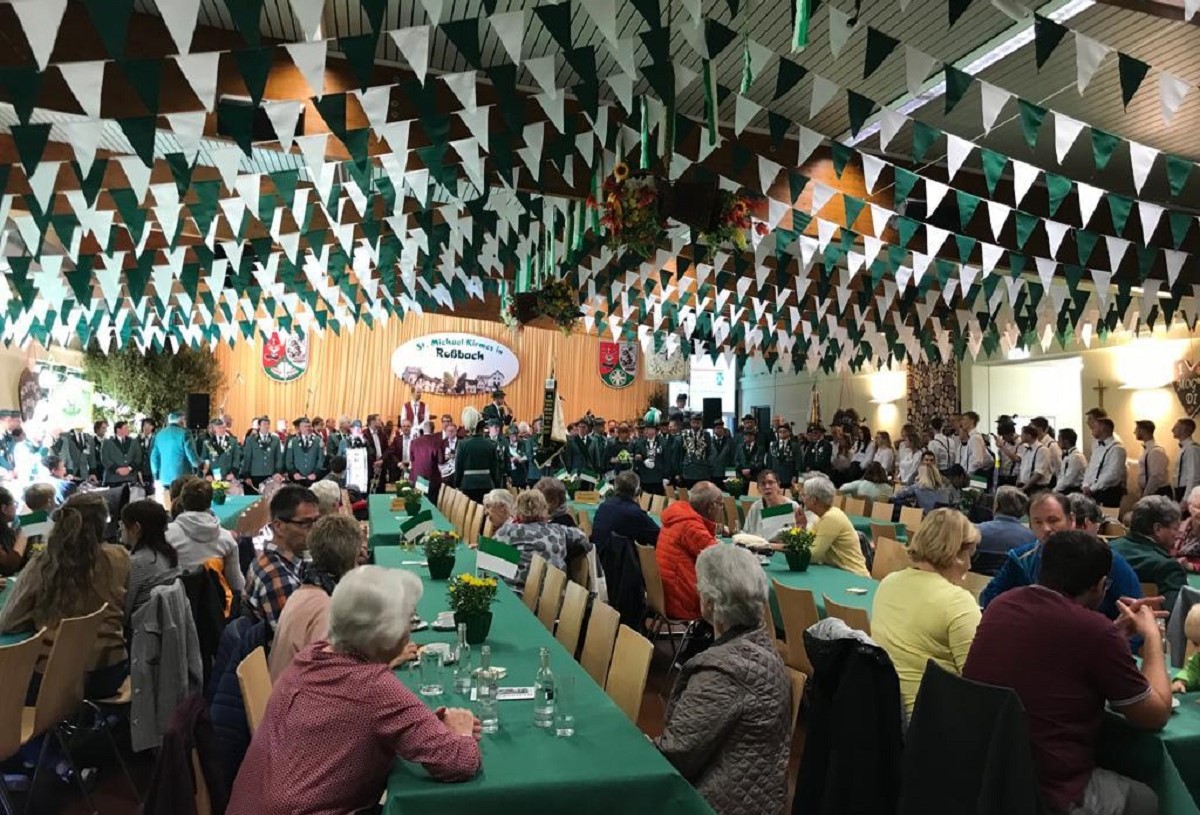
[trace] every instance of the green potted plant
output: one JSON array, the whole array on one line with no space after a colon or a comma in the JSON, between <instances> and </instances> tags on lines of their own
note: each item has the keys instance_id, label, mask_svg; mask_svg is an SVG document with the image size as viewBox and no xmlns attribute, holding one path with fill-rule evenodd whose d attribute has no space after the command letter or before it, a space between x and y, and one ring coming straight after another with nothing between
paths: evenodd
<instances>
[{"instance_id":1,"label":"green potted plant","mask_svg":"<svg viewBox=\"0 0 1200 815\"><path fill-rule=\"evenodd\" d=\"M423 494L412 485L407 482L402 482L397 486L396 497L404 503L406 513L411 516L419 513L421 508Z\"/></svg>"},{"instance_id":2,"label":"green potted plant","mask_svg":"<svg viewBox=\"0 0 1200 815\"><path fill-rule=\"evenodd\" d=\"M227 494L230 484L218 478L211 482L212 492L212 503L215 505L223 505L226 500Z\"/></svg>"},{"instance_id":3,"label":"green potted plant","mask_svg":"<svg viewBox=\"0 0 1200 815\"><path fill-rule=\"evenodd\" d=\"M746 483L740 476L727 477L724 481L726 490L732 497L741 497L744 493Z\"/></svg>"},{"instance_id":4,"label":"green potted plant","mask_svg":"<svg viewBox=\"0 0 1200 815\"><path fill-rule=\"evenodd\" d=\"M498 586L496 579L476 576L469 573L463 573L450 580L447 592L450 607L453 611L456 624L466 624L466 639L469 644L476 645L484 642L490 629L492 618L491 606L496 597Z\"/></svg>"},{"instance_id":5,"label":"green potted plant","mask_svg":"<svg viewBox=\"0 0 1200 815\"><path fill-rule=\"evenodd\" d=\"M422 544L430 574L431 579L438 580L448 579L453 571L455 563L455 553L458 545L461 541L459 534L453 531L433 531L422 536Z\"/></svg>"},{"instance_id":6,"label":"green potted plant","mask_svg":"<svg viewBox=\"0 0 1200 815\"><path fill-rule=\"evenodd\" d=\"M565 476L561 479L570 499L573 500L579 486L579 482L577 476L573 474Z\"/></svg>"},{"instance_id":7,"label":"green potted plant","mask_svg":"<svg viewBox=\"0 0 1200 815\"><path fill-rule=\"evenodd\" d=\"M793 527L783 531L780 535L780 542L790 570L800 572L806 571L811 562L812 548L815 538L815 533L805 528Z\"/></svg>"}]
</instances>

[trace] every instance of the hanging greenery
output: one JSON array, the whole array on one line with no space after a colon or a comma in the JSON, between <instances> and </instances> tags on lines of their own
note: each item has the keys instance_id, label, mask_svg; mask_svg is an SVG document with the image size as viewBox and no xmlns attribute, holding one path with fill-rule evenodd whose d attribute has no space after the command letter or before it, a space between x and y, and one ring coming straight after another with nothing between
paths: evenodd
<instances>
[{"instance_id":1,"label":"hanging greenery","mask_svg":"<svg viewBox=\"0 0 1200 815\"><path fill-rule=\"evenodd\" d=\"M742 252L750 247L750 234L752 229L760 236L765 235L767 231L766 223L760 222L754 223L751 216L751 202L747 196L721 189L717 194L716 214L713 225L710 229L700 231L698 241L717 248L728 244Z\"/></svg>"},{"instance_id":2,"label":"hanging greenery","mask_svg":"<svg viewBox=\"0 0 1200 815\"><path fill-rule=\"evenodd\" d=\"M659 204L660 194L658 181L654 176L644 173L631 174L628 165L622 162L615 165L612 175L605 179L603 186L603 201L590 197L588 201L589 206L602 212L600 222L608 231L613 245L643 258L650 257L659 245L666 227L665 219L661 217Z\"/></svg>"},{"instance_id":3,"label":"hanging greenery","mask_svg":"<svg viewBox=\"0 0 1200 815\"><path fill-rule=\"evenodd\" d=\"M214 355L184 347L176 351L141 351L129 346L106 354L93 344L87 351L84 361L84 377L95 384L97 392L161 423L170 412L183 409L188 393L215 393L223 387L223 378Z\"/></svg>"}]
</instances>

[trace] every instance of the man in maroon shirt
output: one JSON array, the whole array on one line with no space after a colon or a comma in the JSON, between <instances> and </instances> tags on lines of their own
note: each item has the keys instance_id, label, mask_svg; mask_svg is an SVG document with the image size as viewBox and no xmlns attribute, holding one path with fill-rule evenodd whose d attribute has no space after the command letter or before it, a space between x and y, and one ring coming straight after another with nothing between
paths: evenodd
<instances>
[{"instance_id":1,"label":"man in maroon shirt","mask_svg":"<svg viewBox=\"0 0 1200 815\"><path fill-rule=\"evenodd\" d=\"M1113 554L1105 542L1082 531L1053 533L1045 543L1038 584L1007 591L987 606L962 673L967 679L1015 689L1027 711L1033 756L1043 796L1053 812L1074 815L1152 815L1158 811L1156 795L1145 785L1096 766L1096 745L1106 702L1138 729L1161 730L1172 710L1171 694L1153 602L1124 598L1118 603L1120 614L1113 622L1095 610L1106 592ZM1129 654L1128 638L1137 632L1146 640L1141 672Z\"/></svg>"}]
</instances>

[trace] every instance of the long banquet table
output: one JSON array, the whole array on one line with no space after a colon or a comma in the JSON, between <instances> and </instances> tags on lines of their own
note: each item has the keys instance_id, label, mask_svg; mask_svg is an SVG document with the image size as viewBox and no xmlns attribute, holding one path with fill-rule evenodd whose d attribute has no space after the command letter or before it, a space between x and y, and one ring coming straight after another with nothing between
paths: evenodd
<instances>
[{"instance_id":1,"label":"long banquet table","mask_svg":"<svg viewBox=\"0 0 1200 815\"><path fill-rule=\"evenodd\" d=\"M223 504L213 504L212 510L220 522L222 527L228 530L234 530L241 515L248 509L260 500L260 496L254 495L228 495Z\"/></svg>"},{"instance_id":2,"label":"long banquet table","mask_svg":"<svg viewBox=\"0 0 1200 815\"><path fill-rule=\"evenodd\" d=\"M382 546L397 546L401 543L400 536L400 526L410 518L404 510L393 511L390 505L395 496L388 494L373 494L368 497L368 512L369 528L368 547L372 550ZM435 529L442 531L453 531L454 526L444 514L425 497L422 501L421 512L430 511Z\"/></svg>"},{"instance_id":3,"label":"long banquet table","mask_svg":"<svg viewBox=\"0 0 1200 815\"><path fill-rule=\"evenodd\" d=\"M431 780L420 766L398 760L388 781L385 815L442 815L447 812L486 812L497 815L537 812L570 812L574 815L709 813L711 808L550 634L512 591L502 584L493 611L493 620L487 643L492 649L492 665L507 668L503 686L533 686L540 646L549 648L555 677L573 676L575 685L576 735L564 740L532 725L532 701L501 701L499 733L482 738L483 770L477 778L461 784L444 784ZM421 577L426 589L417 611L424 620L434 620L439 612L447 610L445 581L431 581L426 568L402 562L420 559L397 547L382 547L374 551L377 564L411 569ZM472 706L469 698L448 688L443 697L427 700L431 706ZM425 630L412 635L417 644L454 641L453 633ZM474 570L475 552L460 546L454 573ZM402 682L416 689L416 676L404 669L396 672ZM479 647L473 647L472 659L478 666Z\"/></svg>"}]
</instances>

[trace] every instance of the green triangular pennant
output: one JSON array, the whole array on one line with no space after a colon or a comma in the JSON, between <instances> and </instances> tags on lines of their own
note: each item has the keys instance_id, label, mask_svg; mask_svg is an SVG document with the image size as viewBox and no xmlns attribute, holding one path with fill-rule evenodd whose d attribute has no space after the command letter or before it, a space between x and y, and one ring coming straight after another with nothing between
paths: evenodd
<instances>
[{"instance_id":1,"label":"green triangular pennant","mask_svg":"<svg viewBox=\"0 0 1200 815\"><path fill-rule=\"evenodd\" d=\"M86 177L82 176L80 165L76 162L71 162L71 166L80 182L80 187L88 206L94 206L98 195L103 186L104 177L108 162L107 159L98 158L93 163L89 173Z\"/></svg>"},{"instance_id":2,"label":"green triangular pennant","mask_svg":"<svg viewBox=\"0 0 1200 815\"><path fill-rule=\"evenodd\" d=\"M970 87L974 79L972 75L947 64L944 69L946 87L945 98L945 113L949 114L957 105Z\"/></svg>"},{"instance_id":3,"label":"green triangular pennant","mask_svg":"<svg viewBox=\"0 0 1200 815\"><path fill-rule=\"evenodd\" d=\"M345 141L346 135L346 99L345 94L331 93L318 98L313 98L314 105L331 132L340 140Z\"/></svg>"},{"instance_id":4,"label":"green triangular pennant","mask_svg":"<svg viewBox=\"0 0 1200 815\"><path fill-rule=\"evenodd\" d=\"M737 33L717 20L705 19L705 41L709 59L716 59L737 37Z\"/></svg>"},{"instance_id":5,"label":"green triangular pennant","mask_svg":"<svg viewBox=\"0 0 1200 815\"><path fill-rule=\"evenodd\" d=\"M981 148L981 154L986 183L990 196L994 197L998 181L1002 176L1009 157L986 148Z\"/></svg>"},{"instance_id":6,"label":"green triangular pennant","mask_svg":"<svg viewBox=\"0 0 1200 815\"><path fill-rule=\"evenodd\" d=\"M874 100L850 90L847 91L849 117L851 133L856 136L863 126L865 122L876 110L877 106Z\"/></svg>"},{"instance_id":7,"label":"green triangular pennant","mask_svg":"<svg viewBox=\"0 0 1200 815\"><path fill-rule=\"evenodd\" d=\"M897 165L894 170L895 181L894 186L894 196L896 206L900 206L907 201L919 178L916 174Z\"/></svg>"},{"instance_id":8,"label":"green triangular pennant","mask_svg":"<svg viewBox=\"0 0 1200 815\"><path fill-rule=\"evenodd\" d=\"M854 153L854 149L836 141L831 141L831 157L836 176L840 179L848 162Z\"/></svg>"},{"instance_id":9,"label":"green triangular pennant","mask_svg":"<svg viewBox=\"0 0 1200 815\"><path fill-rule=\"evenodd\" d=\"M845 223L846 228L852 230L859 215L866 205L866 201L849 196L844 195Z\"/></svg>"},{"instance_id":10,"label":"green triangular pennant","mask_svg":"<svg viewBox=\"0 0 1200 815\"><path fill-rule=\"evenodd\" d=\"M34 67L25 66L0 67L0 87L8 91L8 100L13 104L19 123L28 124L33 109L41 86L43 74Z\"/></svg>"},{"instance_id":11,"label":"green triangular pennant","mask_svg":"<svg viewBox=\"0 0 1200 815\"><path fill-rule=\"evenodd\" d=\"M1078 261L1081 266L1086 266L1099 239L1099 234L1083 229L1073 230L1077 249Z\"/></svg>"},{"instance_id":12,"label":"green triangular pennant","mask_svg":"<svg viewBox=\"0 0 1200 815\"><path fill-rule=\"evenodd\" d=\"M778 99L798 86L807 73L807 69L800 65L784 57L780 57L778 63L778 76L773 101Z\"/></svg>"},{"instance_id":13,"label":"green triangular pennant","mask_svg":"<svg viewBox=\"0 0 1200 815\"><path fill-rule=\"evenodd\" d=\"M51 123L39 123L37 124L13 125L10 130L19 157L27 175L31 176L40 162L50 135Z\"/></svg>"},{"instance_id":14,"label":"green triangular pennant","mask_svg":"<svg viewBox=\"0 0 1200 815\"><path fill-rule=\"evenodd\" d=\"M248 94L256 108L260 106L270 70L272 57L272 49L264 48L250 48L246 49L234 49L234 54L239 74L246 86ZM347 54L348 60L351 55Z\"/></svg>"},{"instance_id":15,"label":"green triangular pennant","mask_svg":"<svg viewBox=\"0 0 1200 815\"><path fill-rule=\"evenodd\" d=\"M89 16L110 56L117 60L124 59L126 35L133 6L133 0L83 0Z\"/></svg>"},{"instance_id":16,"label":"green triangular pennant","mask_svg":"<svg viewBox=\"0 0 1200 815\"><path fill-rule=\"evenodd\" d=\"M914 127L913 140L913 156L915 162L922 162L935 142L942 136L942 131L937 128L918 120L913 120Z\"/></svg>"},{"instance_id":17,"label":"green triangular pennant","mask_svg":"<svg viewBox=\"0 0 1200 815\"><path fill-rule=\"evenodd\" d=\"M1063 39L1068 29L1056 22L1035 13L1034 18L1035 48L1036 67L1040 70L1044 64Z\"/></svg>"},{"instance_id":18,"label":"green triangular pennant","mask_svg":"<svg viewBox=\"0 0 1200 815\"><path fill-rule=\"evenodd\" d=\"M949 0L948 13L949 26L952 27L961 17L966 11L971 4L973 0Z\"/></svg>"},{"instance_id":19,"label":"green triangular pennant","mask_svg":"<svg viewBox=\"0 0 1200 815\"><path fill-rule=\"evenodd\" d=\"M1119 74L1122 91L1123 104L1126 108L1136 93L1148 72L1150 66L1130 55L1122 52L1118 52L1118 60Z\"/></svg>"},{"instance_id":20,"label":"green triangular pennant","mask_svg":"<svg viewBox=\"0 0 1200 815\"><path fill-rule=\"evenodd\" d=\"M389 0L359 0L361 9L366 16L368 20L371 30L377 35L383 30L383 24ZM487 14L494 14L494 9Z\"/></svg>"},{"instance_id":21,"label":"green triangular pennant","mask_svg":"<svg viewBox=\"0 0 1200 815\"><path fill-rule=\"evenodd\" d=\"M956 195L959 211L960 229L965 231L975 212L983 199L970 194L956 189Z\"/></svg>"},{"instance_id":22,"label":"green triangular pennant","mask_svg":"<svg viewBox=\"0 0 1200 815\"><path fill-rule=\"evenodd\" d=\"M1165 153L1165 162L1172 196L1179 196L1185 188L1194 165L1188 160Z\"/></svg>"},{"instance_id":23,"label":"green triangular pennant","mask_svg":"<svg viewBox=\"0 0 1200 815\"><path fill-rule=\"evenodd\" d=\"M257 47L260 43L260 19L263 6L263 0L225 0L225 4L236 28L249 45Z\"/></svg>"},{"instance_id":24,"label":"green triangular pennant","mask_svg":"<svg viewBox=\"0 0 1200 815\"><path fill-rule=\"evenodd\" d=\"M217 111L219 126L221 132L230 134L246 156L250 156L252 151L254 118L257 111L255 107L234 101L221 100L217 106Z\"/></svg>"},{"instance_id":25,"label":"green triangular pennant","mask_svg":"<svg viewBox=\"0 0 1200 815\"><path fill-rule=\"evenodd\" d=\"M1049 216L1053 217L1073 188L1073 183L1071 179L1057 174L1046 172L1045 177L1048 191L1049 205Z\"/></svg>"},{"instance_id":26,"label":"green triangular pennant","mask_svg":"<svg viewBox=\"0 0 1200 815\"><path fill-rule=\"evenodd\" d=\"M956 235L955 239L959 253L960 262L965 264L969 262L973 251L977 243L977 239L964 235Z\"/></svg>"},{"instance_id":27,"label":"green triangular pennant","mask_svg":"<svg viewBox=\"0 0 1200 815\"><path fill-rule=\"evenodd\" d=\"M442 23L439 27L472 68L477 70L482 69L482 60L479 35L479 20L476 16L460 20Z\"/></svg>"},{"instance_id":28,"label":"green triangular pennant","mask_svg":"<svg viewBox=\"0 0 1200 815\"><path fill-rule=\"evenodd\" d=\"M533 10L542 24L550 34L561 50L569 50L574 47L571 37L571 19L572 5L569 1L535 6Z\"/></svg>"},{"instance_id":29,"label":"green triangular pennant","mask_svg":"<svg viewBox=\"0 0 1200 815\"><path fill-rule=\"evenodd\" d=\"M371 76L374 65L377 37L374 33L342 37L337 40L339 49L344 55L361 89L366 90L371 84Z\"/></svg>"},{"instance_id":30,"label":"green triangular pennant","mask_svg":"<svg viewBox=\"0 0 1200 815\"><path fill-rule=\"evenodd\" d=\"M1168 218L1174 246L1175 249L1180 249L1186 237L1193 219L1188 213L1173 210L1168 213ZM1148 243L1151 236L1144 236L1144 240Z\"/></svg>"},{"instance_id":31,"label":"green triangular pennant","mask_svg":"<svg viewBox=\"0 0 1200 815\"><path fill-rule=\"evenodd\" d=\"M1103 170L1107 165L1120 141L1119 137L1093 127L1091 129L1094 164L1097 170Z\"/></svg>"},{"instance_id":32,"label":"green triangular pennant","mask_svg":"<svg viewBox=\"0 0 1200 815\"><path fill-rule=\"evenodd\" d=\"M1018 103L1022 132L1027 145L1032 149L1036 148L1038 134L1047 112L1045 108L1033 104L1023 99L1018 99Z\"/></svg>"},{"instance_id":33,"label":"green triangular pennant","mask_svg":"<svg viewBox=\"0 0 1200 815\"><path fill-rule=\"evenodd\" d=\"M659 0L630 0L633 6L646 21L652 30L662 28L662 18Z\"/></svg>"},{"instance_id":34,"label":"green triangular pennant","mask_svg":"<svg viewBox=\"0 0 1200 815\"><path fill-rule=\"evenodd\" d=\"M1131 213L1133 203L1131 199L1125 197L1114 193L1109 193L1104 196L1108 203L1115 232L1118 235L1123 234L1126 224Z\"/></svg>"},{"instance_id":35,"label":"green triangular pennant","mask_svg":"<svg viewBox=\"0 0 1200 815\"><path fill-rule=\"evenodd\" d=\"M893 52L898 45L899 41L873 27L868 26L867 42L863 78L869 78Z\"/></svg>"},{"instance_id":36,"label":"green triangular pennant","mask_svg":"<svg viewBox=\"0 0 1200 815\"><path fill-rule=\"evenodd\" d=\"M186 157L181 153L168 153L163 156L169 167L181 199L190 187L195 164L189 164Z\"/></svg>"},{"instance_id":37,"label":"green triangular pennant","mask_svg":"<svg viewBox=\"0 0 1200 815\"><path fill-rule=\"evenodd\" d=\"M1018 248L1024 249L1025 244L1035 228L1040 223L1040 219L1033 215L1017 210L1016 209L1015 214L1016 237Z\"/></svg>"}]
</instances>

